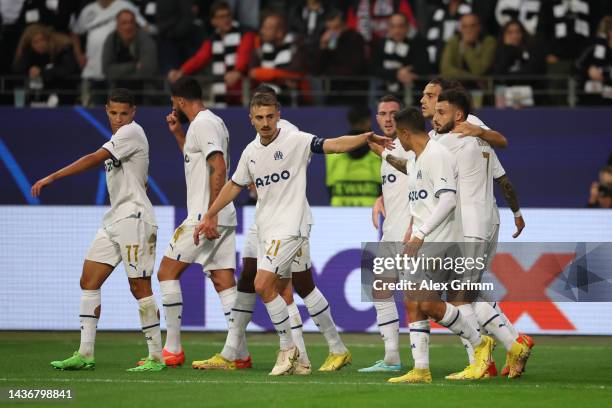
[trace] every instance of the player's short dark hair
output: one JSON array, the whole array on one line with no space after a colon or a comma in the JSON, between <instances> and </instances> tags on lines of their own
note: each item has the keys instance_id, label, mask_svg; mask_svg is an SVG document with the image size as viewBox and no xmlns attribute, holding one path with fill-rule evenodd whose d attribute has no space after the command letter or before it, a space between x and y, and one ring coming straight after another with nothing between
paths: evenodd
<instances>
[{"instance_id":1,"label":"player's short dark hair","mask_svg":"<svg viewBox=\"0 0 612 408\"><path fill-rule=\"evenodd\" d=\"M393 94L388 94L384 95L378 99L378 105L382 103L389 102L393 102L397 103L400 109L400 110L405 108L403 101L397 96Z\"/></svg>"},{"instance_id":2,"label":"player's short dark hair","mask_svg":"<svg viewBox=\"0 0 612 408\"><path fill-rule=\"evenodd\" d=\"M253 91L253 95L260 94L270 94L276 97L277 95L276 91L271 86L263 84L259 84Z\"/></svg>"},{"instance_id":3,"label":"player's short dark hair","mask_svg":"<svg viewBox=\"0 0 612 408\"><path fill-rule=\"evenodd\" d=\"M356 125L363 121L371 119L371 110L367 105L363 104L358 104L360 105L355 105L351 106L347 112L347 119L352 127L353 126Z\"/></svg>"},{"instance_id":4,"label":"player's short dark hair","mask_svg":"<svg viewBox=\"0 0 612 408\"><path fill-rule=\"evenodd\" d=\"M202 100L202 90L200 85L198 81L191 77L181 77L171 85L171 95L175 97L181 97L188 100Z\"/></svg>"},{"instance_id":5,"label":"player's short dark hair","mask_svg":"<svg viewBox=\"0 0 612 408\"><path fill-rule=\"evenodd\" d=\"M131 107L135 106L135 98L133 94L130 90L123 88L114 88L108 93L107 103L115 102L116 103L126 103Z\"/></svg>"},{"instance_id":6,"label":"player's short dark hair","mask_svg":"<svg viewBox=\"0 0 612 408\"><path fill-rule=\"evenodd\" d=\"M422 133L426 132L426 122L424 117L419 109L413 107L409 107L399 111L395 114L395 118L396 124L399 129L407 129L413 132L417 132Z\"/></svg>"},{"instance_id":7,"label":"player's short dark hair","mask_svg":"<svg viewBox=\"0 0 612 408\"><path fill-rule=\"evenodd\" d=\"M439 77L432 78L429 82L430 84L437 85L444 91L454 89L464 90L465 89L462 83L455 79L449 79L438 76Z\"/></svg>"},{"instance_id":8,"label":"player's short dark hair","mask_svg":"<svg viewBox=\"0 0 612 408\"><path fill-rule=\"evenodd\" d=\"M258 93L253 96L250 103L250 109L255 107L268 106L275 106L277 110L280 109L280 105L275 95L267 93Z\"/></svg>"},{"instance_id":9,"label":"player's short dark hair","mask_svg":"<svg viewBox=\"0 0 612 408\"><path fill-rule=\"evenodd\" d=\"M468 119L467 118L471 111L471 100L469 94L464 90L455 89L451 89L442 92L438 98L438 102L442 102L445 101L462 111L464 115L464 119Z\"/></svg>"},{"instance_id":10,"label":"player's short dark hair","mask_svg":"<svg viewBox=\"0 0 612 408\"><path fill-rule=\"evenodd\" d=\"M228 2L224 0L218 0L213 2L211 6L210 5L209 15L211 19L215 17L215 14L219 11L224 10L228 10L231 12L232 10Z\"/></svg>"}]
</instances>

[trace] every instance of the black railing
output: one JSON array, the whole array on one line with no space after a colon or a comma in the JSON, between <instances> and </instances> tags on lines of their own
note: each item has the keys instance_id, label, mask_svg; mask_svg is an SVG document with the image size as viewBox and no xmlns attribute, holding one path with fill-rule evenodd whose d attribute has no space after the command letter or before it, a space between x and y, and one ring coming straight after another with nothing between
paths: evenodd
<instances>
[{"instance_id":1,"label":"black railing","mask_svg":"<svg viewBox=\"0 0 612 408\"><path fill-rule=\"evenodd\" d=\"M543 76L491 76L476 78L464 78L464 82L471 92L475 106L519 107L547 105L572 107L583 103L583 97L588 95L582 89L577 78L564 75L547 75ZM385 82L371 76L318 77L308 76L303 80L308 86L297 87L294 83L285 85L282 90L283 104L291 106L300 106L347 105L358 102L366 102L373 106L377 97L388 92ZM98 87L86 87L86 82L77 77L70 78L62 82L61 89L48 89L39 83L20 76L0 76L0 104L18 106L40 106L77 105L94 106L103 104L111 83L97 83ZM140 103L146 105L169 105L169 85L165 77L145 78L138 82L137 88L132 87ZM428 78L424 77L418 80L411 86L403 87L399 93L407 103L418 103L424 85ZM212 106L223 105L211 92L211 78L207 76L198 76L203 88L205 101ZM228 93L247 107L251 94L252 84L247 78L243 83L242 90Z\"/></svg>"}]
</instances>

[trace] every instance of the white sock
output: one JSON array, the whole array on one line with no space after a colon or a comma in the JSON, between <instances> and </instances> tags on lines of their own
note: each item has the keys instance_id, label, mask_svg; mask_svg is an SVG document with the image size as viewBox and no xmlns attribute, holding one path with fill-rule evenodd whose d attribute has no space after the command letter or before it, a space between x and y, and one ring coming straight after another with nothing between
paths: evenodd
<instances>
[{"instance_id":1,"label":"white sock","mask_svg":"<svg viewBox=\"0 0 612 408\"><path fill-rule=\"evenodd\" d=\"M327 341L330 352L336 354L342 354L348 351L340 338L336 327L332 317L328 302L316 286L315 289L307 296L303 300L311 317Z\"/></svg>"},{"instance_id":2,"label":"white sock","mask_svg":"<svg viewBox=\"0 0 612 408\"><path fill-rule=\"evenodd\" d=\"M503 312L498 302L492 302L488 303L500 314L500 316L504 321L506 325L510 331L514 339L518 341L518 339L520 335L519 333L514 326Z\"/></svg>"},{"instance_id":3,"label":"white sock","mask_svg":"<svg viewBox=\"0 0 612 408\"><path fill-rule=\"evenodd\" d=\"M377 324L383 340L385 349L385 353L384 362L389 365L397 365L401 363L399 349L399 317L396 305L393 296L387 299L374 302L376 313Z\"/></svg>"},{"instance_id":4,"label":"white sock","mask_svg":"<svg viewBox=\"0 0 612 408\"><path fill-rule=\"evenodd\" d=\"M299 362L305 365L311 365L308 357L306 348L303 337L302 321L300 313L297 306L294 302L287 306L289 318L293 340L299 351Z\"/></svg>"},{"instance_id":5,"label":"white sock","mask_svg":"<svg viewBox=\"0 0 612 408\"><path fill-rule=\"evenodd\" d=\"M457 307L447 302L445 302L446 310L442 319L438 323L446 327L454 333L469 341L469 342L474 348L479 346L482 340L480 334L474 327L469 324Z\"/></svg>"},{"instance_id":6,"label":"white sock","mask_svg":"<svg viewBox=\"0 0 612 408\"><path fill-rule=\"evenodd\" d=\"M162 301L166 324L166 339L164 348L168 351L174 353L178 353L182 350L181 343L181 321L183 305L182 293L179 280L168 280L166 281L160 281L160 285L162 296Z\"/></svg>"},{"instance_id":7,"label":"white sock","mask_svg":"<svg viewBox=\"0 0 612 408\"><path fill-rule=\"evenodd\" d=\"M98 290L82 290L79 315L81 326L81 332L79 353L86 357L93 357L94 353L94 347L98 320L100 317L95 315L95 311L101 304L101 292L99 288Z\"/></svg>"},{"instance_id":8,"label":"white sock","mask_svg":"<svg viewBox=\"0 0 612 408\"><path fill-rule=\"evenodd\" d=\"M414 322L409 324L410 334L411 350L414 362L414 368L423 369L429 368L429 348L430 324L428 320Z\"/></svg>"},{"instance_id":9,"label":"white sock","mask_svg":"<svg viewBox=\"0 0 612 408\"><path fill-rule=\"evenodd\" d=\"M481 326L492 334L495 338L501 342L508 351L514 342L516 337L514 337L502 318L490 304L486 302L474 302L473 306L477 319Z\"/></svg>"},{"instance_id":10,"label":"white sock","mask_svg":"<svg viewBox=\"0 0 612 408\"><path fill-rule=\"evenodd\" d=\"M147 344L149 352L149 357L162 362L162 345L160 325L159 312L157 305L153 296L149 296L138 300L140 320L142 328Z\"/></svg>"},{"instance_id":11,"label":"white sock","mask_svg":"<svg viewBox=\"0 0 612 408\"><path fill-rule=\"evenodd\" d=\"M277 294L277 297L271 301L265 304L271 320L280 338L280 350L288 350L295 346L292 335L287 305L281 296Z\"/></svg>"},{"instance_id":12,"label":"white sock","mask_svg":"<svg viewBox=\"0 0 612 408\"><path fill-rule=\"evenodd\" d=\"M237 291L236 295L236 299L231 311L230 317L228 322L229 326L228 334L221 355L228 360L232 361L236 360L241 353L241 347L246 347L245 338L245 334L246 328L251 320L253 311L255 307L256 297L256 293L250 293Z\"/></svg>"},{"instance_id":13,"label":"white sock","mask_svg":"<svg viewBox=\"0 0 612 408\"><path fill-rule=\"evenodd\" d=\"M228 326L228 331L230 324L230 317L232 308L234 307L238 292L236 286L231 287L231 288L218 292L222 307ZM246 334L247 333L243 332L242 338L238 348L237 359L244 359L248 358L249 354L246 345Z\"/></svg>"},{"instance_id":14,"label":"white sock","mask_svg":"<svg viewBox=\"0 0 612 408\"><path fill-rule=\"evenodd\" d=\"M468 323L478 331L480 331L480 327L476 318L472 304L466 304L462 305L459 305L458 308L461 313ZM468 356L469 364L473 364L475 360L474 359L474 350L470 342L466 339L460 337Z\"/></svg>"}]
</instances>

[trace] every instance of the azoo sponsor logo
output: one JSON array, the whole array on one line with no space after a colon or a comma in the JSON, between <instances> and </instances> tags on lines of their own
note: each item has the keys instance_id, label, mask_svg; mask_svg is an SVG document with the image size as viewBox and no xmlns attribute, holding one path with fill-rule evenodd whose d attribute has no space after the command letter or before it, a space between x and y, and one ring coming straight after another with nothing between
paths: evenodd
<instances>
[{"instance_id":1,"label":"azoo sponsor logo","mask_svg":"<svg viewBox=\"0 0 612 408\"><path fill-rule=\"evenodd\" d=\"M416 191L410 191L409 194L409 201L416 201L420 199L426 199L428 195L427 191L425 190L419 190L418 192Z\"/></svg>"},{"instance_id":2,"label":"azoo sponsor logo","mask_svg":"<svg viewBox=\"0 0 612 408\"><path fill-rule=\"evenodd\" d=\"M382 175L382 185L385 185L385 183L394 183L396 180L396 176L393 174L389 174L387 175Z\"/></svg>"},{"instance_id":3,"label":"azoo sponsor logo","mask_svg":"<svg viewBox=\"0 0 612 408\"><path fill-rule=\"evenodd\" d=\"M283 170L280 174L277 173L273 173L260 178L256 178L255 183L256 187L260 187L267 186L273 183L276 183L282 180L286 180L290 178L290 172L287 170Z\"/></svg>"}]
</instances>

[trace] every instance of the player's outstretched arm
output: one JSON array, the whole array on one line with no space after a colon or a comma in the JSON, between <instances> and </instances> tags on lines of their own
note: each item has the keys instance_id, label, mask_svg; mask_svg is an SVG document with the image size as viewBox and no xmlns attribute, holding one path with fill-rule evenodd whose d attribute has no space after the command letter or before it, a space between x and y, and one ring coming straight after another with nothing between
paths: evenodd
<instances>
[{"instance_id":1,"label":"player's outstretched arm","mask_svg":"<svg viewBox=\"0 0 612 408\"><path fill-rule=\"evenodd\" d=\"M215 239L219 237L219 234L217 230L217 216L219 212L236 198L242 189L243 187L230 180L223 187L214 201L210 206L207 213L204 216L202 220L195 229L193 237L195 246L199 244L200 235L204 234L207 239Z\"/></svg>"},{"instance_id":2,"label":"player's outstretched arm","mask_svg":"<svg viewBox=\"0 0 612 408\"><path fill-rule=\"evenodd\" d=\"M101 148L95 152L82 157L71 164L39 180L32 186L31 191L32 196L37 197L40 195L42 188L50 184L59 179L77 174L99 166L106 160L112 158L110 152L103 148Z\"/></svg>"},{"instance_id":3,"label":"player's outstretched arm","mask_svg":"<svg viewBox=\"0 0 612 408\"><path fill-rule=\"evenodd\" d=\"M407 159L399 158L389 153L388 151L386 152L384 147L379 144L368 142L370 149L375 153L380 156L390 164L396 169L402 173L407 174L407 168L406 170L407 163Z\"/></svg>"},{"instance_id":4,"label":"player's outstretched arm","mask_svg":"<svg viewBox=\"0 0 612 408\"><path fill-rule=\"evenodd\" d=\"M171 113L166 116L166 121L168 125L169 130L174 136L182 153L186 138L182 125L178 119L177 112L173 110Z\"/></svg>"},{"instance_id":5,"label":"player's outstretched arm","mask_svg":"<svg viewBox=\"0 0 612 408\"><path fill-rule=\"evenodd\" d=\"M484 140L488 143L495 148L505 148L508 146L508 142L506 138L500 133L494 130L488 129L472 124L468 122L461 122L455 127L454 131L461 133L461 137L471 136L480 138Z\"/></svg>"},{"instance_id":6,"label":"player's outstretched arm","mask_svg":"<svg viewBox=\"0 0 612 408\"><path fill-rule=\"evenodd\" d=\"M517 193L512 183L507 175L504 175L494 180L502 187L504 199L513 212L514 216L515 224L518 230L513 234L513 238L517 238L525 227L525 222L520 211L520 207Z\"/></svg>"},{"instance_id":7,"label":"player's outstretched arm","mask_svg":"<svg viewBox=\"0 0 612 408\"><path fill-rule=\"evenodd\" d=\"M327 139L324 140L322 147L323 153L327 154L336 153L343 153L348 152L360 147L366 143L371 143L379 145L383 147L393 147L393 143L392 139L383 136L379 136L370 131L359 135L350 135Z\"/></svg>"}]
</instances>

